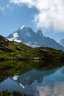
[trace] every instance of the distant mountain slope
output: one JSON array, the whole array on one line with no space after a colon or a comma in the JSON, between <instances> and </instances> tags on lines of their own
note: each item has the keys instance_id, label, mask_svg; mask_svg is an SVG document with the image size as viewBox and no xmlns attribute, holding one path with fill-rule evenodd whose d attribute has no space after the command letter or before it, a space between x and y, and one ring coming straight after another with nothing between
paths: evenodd
<instances>
[{"instance_id":1,"label":"distant mountain slope","mask_svg":"<svg viewBox=\"0 0 64 96\"><path fill-rule=\"evenodd\" d=\"M64 51L64 47L62 46L54 40L48 37L45 37L42 32L42 30L38 30L37 32L34 32L31 27L21 26L23 27L21 27L16 31L9 35L7 38L11 41L21 42L29 46L34 47L43 46L50 47L55 49L62 50Z\"/></svg>"},{"instance_id":2,"label":"distant mountain slope","mask_svg":"<svg viewBox=\"0 0 64 96\"><path fill-rule=\"evenodd\" d=\"M64 47L64 39L61 39L59 43Z\"/></svg>"}]
</instances>

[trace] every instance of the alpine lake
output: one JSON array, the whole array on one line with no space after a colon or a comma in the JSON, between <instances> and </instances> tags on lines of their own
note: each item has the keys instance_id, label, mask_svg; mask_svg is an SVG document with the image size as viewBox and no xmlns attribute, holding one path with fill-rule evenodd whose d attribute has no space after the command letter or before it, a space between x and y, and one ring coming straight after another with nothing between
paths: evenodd
<instances>
[{"instance_id":1,"label":"alpine lake","mask_svg":"<svg viewBox=\"0 0 64 96\"><path fill-rule=\"evenodd\" d=\"M28 96L64 96L64 62L49 62L45 61L45 62L43 61L35 60L33 61L6 61L0 62L0 92L4 90L4 91L8 90L6 91L11 92L16 91L20 93L25 94Z\"/></svg>"}]
</instances>

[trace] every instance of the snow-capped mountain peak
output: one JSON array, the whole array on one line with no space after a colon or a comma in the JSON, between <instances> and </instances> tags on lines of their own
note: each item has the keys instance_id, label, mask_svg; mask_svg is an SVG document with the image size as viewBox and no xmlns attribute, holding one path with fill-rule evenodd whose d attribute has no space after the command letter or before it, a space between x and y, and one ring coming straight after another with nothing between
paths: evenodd
<instances>
[{"instance_id":1,"label":"snow-capped mountain peak","mask_svg":"<svg viewBox=\"0 0 64 96\"><path fill-rule=\"evenodd\" d=\"M38 30L37 33L38 34L41 36L43 36L43 34L42 30Z\"/></svg>"},{"instance_id":2,"label":"snow-capped mountain peak","mask_svg":"<svg viewBox=\"0 0 64 96\"><path fill-rule=\"evenodd\" d=\"M28 31L32 30L32 28L24 25L20 27L19 30L30 30Z\"/></svg>"},{"instance_id":3,"label":"snow-capped mountain peak","mask_svg":"<svg viewBox=\"0 0 64 96\"><path fill-rule=\"evenodd\" d=\"M8 36L7 38L11 41L21 42L29 46L34 47L42 46L51 47L56 49L63 50L64 52L64 47L58 43L54 40L48 37L45 37L43 34L42 30L39 30L36 32L35 33L31 27L28 27L24 25L23 26L19 28L19 29Z\"/></svg>"},{"instance_id":4,"label":"snow-capped mountain peak","mask_svg":"<svg viewBox=\"0 0 64 96\"><path fill-rule=\"evenodd\" d=\"M24 24L23 26L22 26L19 28L20 30L26 27Z\"/></svg>"}]
</instances>

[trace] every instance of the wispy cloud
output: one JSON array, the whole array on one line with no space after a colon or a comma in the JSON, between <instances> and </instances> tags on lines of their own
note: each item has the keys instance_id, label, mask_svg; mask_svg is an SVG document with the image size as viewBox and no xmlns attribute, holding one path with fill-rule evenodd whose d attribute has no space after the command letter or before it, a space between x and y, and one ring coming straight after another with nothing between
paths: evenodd
<instances>
[{"instance_id":1,"label":"wispy cloud","mask_svg":"<svg viewBox=\"0 0 64 96\"><path fill-rule=\"evenodd\" d=\"M10 0L10 2L16 4L20 5L21 4L25 4L29 7L31 7L35 6L35 1L37 0Z\"/></svg>"},{"instance_id":2,"label":"wispy cloud","mask_svg":"<svg viewBox=\"0 0 64 96\"><path fill-rule=\"evenodd\" d=\"M0 2L0 12L1 10L4 14L5 10L12 8L11 7L11 5L10 0L5 1L7 0L3 0L1 1Z\"/></svg>"},{"instance_id":3,"label":"wispy cloud","mask_svg":"<svg viewBox=\"0 0 64 96\"><path fill-rule=\"evenodd\" d=\"M56 31L60 32L58 31L63 32L64 30L64 0L10 0L10 3L17 4L18 5L25 4L30 8L35 7L37 9L39 13L36 13L34 19L34 21L38 27L40 27L44 28L42 27L47 28L53 27Z\"/></svg>"},{"instance_id":4,"label":"wispy cloud","mask_svg":"<svg viewBox=\"0 0 64 96\"><path fill-rule=\"evenodd\" d=\"M3 12L5 8L0 6L0 10Z\"/></svg>"}]
</instances>

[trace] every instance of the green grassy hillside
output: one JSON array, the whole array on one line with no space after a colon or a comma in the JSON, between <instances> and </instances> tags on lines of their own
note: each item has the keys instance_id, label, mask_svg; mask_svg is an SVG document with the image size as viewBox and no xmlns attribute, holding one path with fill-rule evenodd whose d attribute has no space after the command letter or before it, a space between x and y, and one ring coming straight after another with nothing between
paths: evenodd
<instances>
[{"instance_id":1,"label":"green grassy hillside","mask_svg":"<svg viewBox=\"0 0 64 96\"><path fill-rule=\"evenodd\" d=\"M12 41L12 42L7 40L7 39L2 36L0 36L0 60L23 60L34 59L49 60L63 60L64 58L64 52L60 51L62 50L57 50L50 48L46 47L32 48L23 44L24 43L19 43Z\"/></svg>"}]
</instances>

